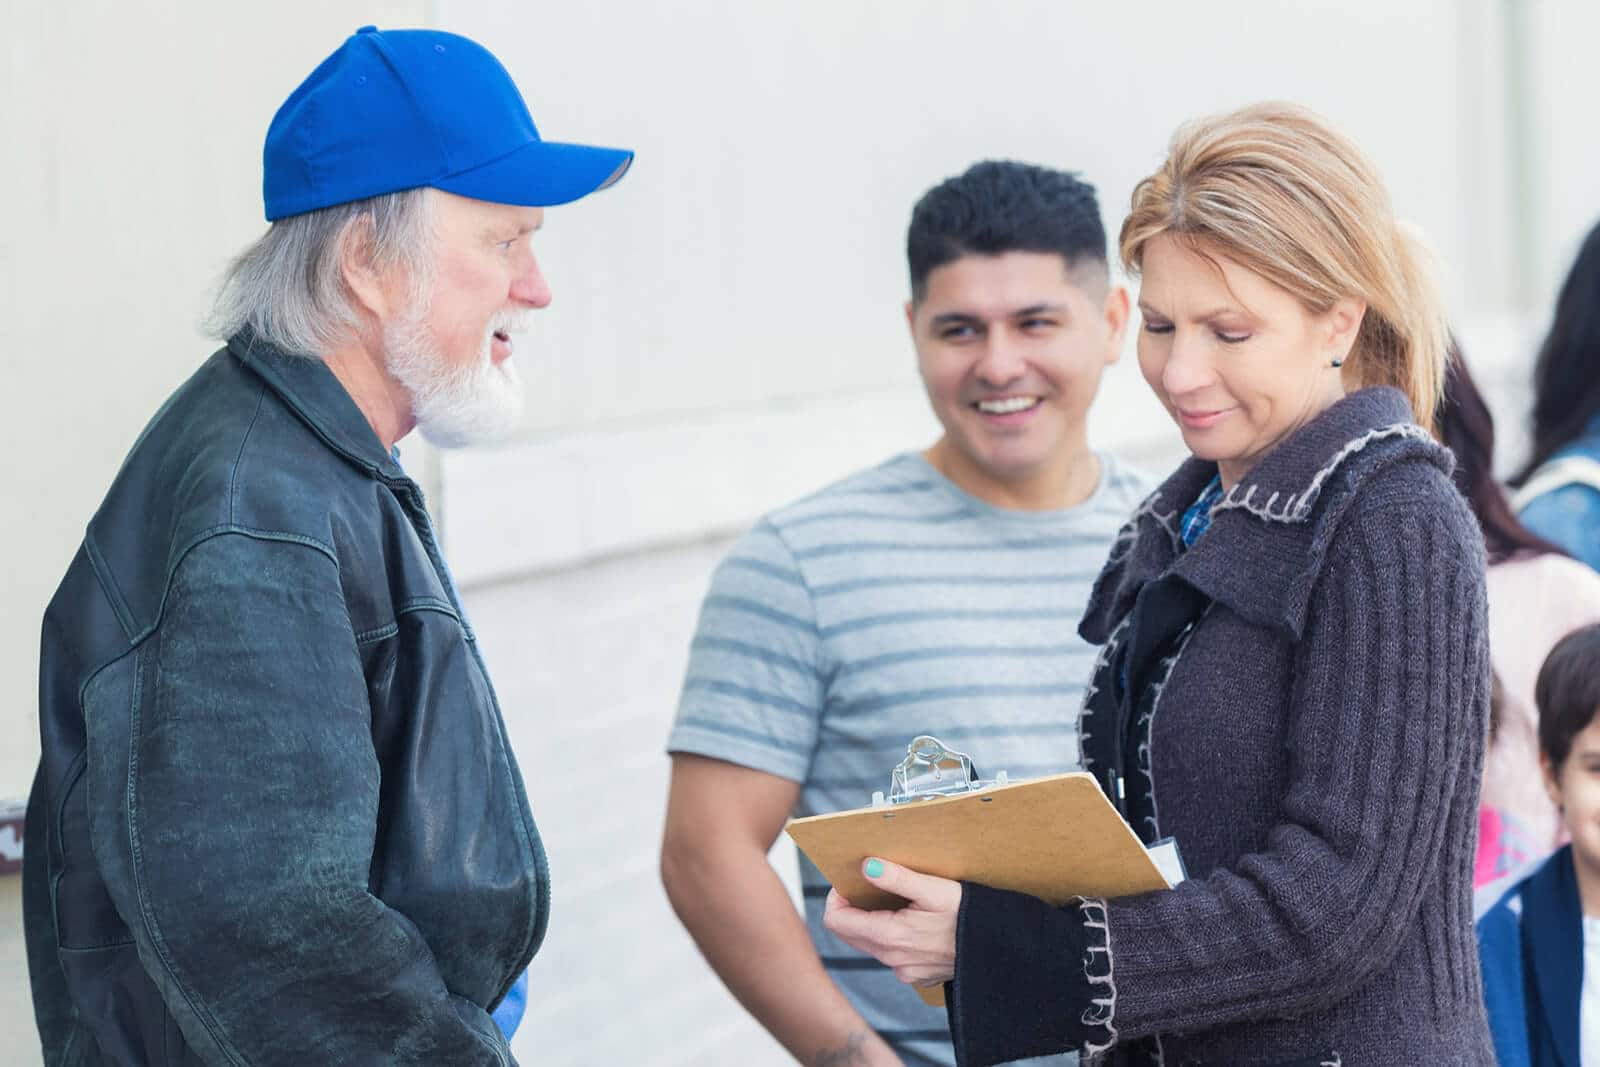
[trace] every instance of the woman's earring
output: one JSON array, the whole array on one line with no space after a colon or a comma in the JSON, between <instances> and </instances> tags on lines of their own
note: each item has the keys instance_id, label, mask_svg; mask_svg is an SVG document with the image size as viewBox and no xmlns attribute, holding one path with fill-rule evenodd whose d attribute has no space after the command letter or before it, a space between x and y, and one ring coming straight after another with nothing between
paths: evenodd
<instances>
[{"instance_id":1,"label":"woman's earring","mask_svg":"<svg viewBox=\"0 0 1600 1067\"><path fill-rule=\"evenodd\" d=\"M1344 362L1343 358L1337 358L1331 361L1331 368L1341 368Z\"/></svg>"}]
</instances>

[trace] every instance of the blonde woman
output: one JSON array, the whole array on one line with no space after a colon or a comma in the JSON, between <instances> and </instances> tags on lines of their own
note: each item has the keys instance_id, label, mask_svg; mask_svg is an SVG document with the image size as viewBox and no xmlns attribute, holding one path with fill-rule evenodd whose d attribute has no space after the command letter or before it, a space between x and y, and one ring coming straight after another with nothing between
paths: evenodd
<instances>
[{"instance_id":1,"label":"blonde woman","mask_svg":"<svg viewBox=\"0 0 1600 1067\"><path fill-rule=\"evenodd\" d=\"M1119 244L1125 266L1141 276L1139 365L1193 453L1133 515L1099 579L1080 632L1103 648L1079 723L1083 762L1145 841L1176 837L1190 877L1171 892L1052 908L1022 895L925 876L872 858L866 876L912 903L899 911L866 913L830 897L828 926L915 984L945 983L959 1063L979 1066L1079 1047L1091 1064L1326 1065L1493 1064L1472 930L1473 850L1489 691L1482 534L1450 479L1450 458L1429 433L1444 379L1445 321L1433 284L1370 163L1322 119L1296 106L1269 104L1195 122L1178 130L1163 166L1137 186Z\"/></svg>"}]
</instances>

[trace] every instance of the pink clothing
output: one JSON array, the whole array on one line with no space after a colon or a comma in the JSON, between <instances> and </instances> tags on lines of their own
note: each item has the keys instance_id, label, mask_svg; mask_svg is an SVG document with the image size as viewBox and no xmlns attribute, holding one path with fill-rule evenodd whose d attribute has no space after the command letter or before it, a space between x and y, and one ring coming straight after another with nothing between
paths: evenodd
<instances>
[{"instance_id":1,"label":"pink clothing","mask_svg":"<svg viewBox=\"0 0 1600 1067\"><path fill-rule=\"evenodd\" d=\"M1512 818L1491 807L1479 808L1479 843L1475 861L1474 887L1480 887L1526 867L1533 859L1540 858L1550 850L1534 848Z\"/></svg>"},{"instance_id":2,"label":"pink clothing","mask_svg":"<svg viewBox=\"0 0 1600 1067\"><path fill-rule=\"evenodd\" d=\"M1501 852L1523 851L1522 841L1535 859L1555 849L1565 837L1558 814L1545 791L1540 773L1534 688L1538 673L1553 644L1574 629L1600 620L1600 574L1567 557L1549 554L1519 557L1490 567L1487 578L1491 659L1504 691L1496 735L1486 754L1481 806L1495 813L1487 822L1480 821L1479 871L1503 867ZM1516 827L1521 843L1500 842L1494 828L1508 822Z\"/></svg>"}]
</instances>

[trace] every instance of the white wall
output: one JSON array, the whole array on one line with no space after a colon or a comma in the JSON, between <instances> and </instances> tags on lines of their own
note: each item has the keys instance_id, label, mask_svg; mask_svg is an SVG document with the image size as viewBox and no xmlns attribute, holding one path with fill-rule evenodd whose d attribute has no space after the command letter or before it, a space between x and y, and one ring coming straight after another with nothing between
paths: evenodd
<instances>
[{"instance_id":1,"label":"white wall","mask_svg":"<svg viewBox=\"0 0 1600 1067\"><path fill-rule=\"evenodd\" d=\"M457 561L468 580L491 580L736 526L770 505L896 447L930 439L901 312L906 293L903 240L912 201L928 186L983 156L1017 157L1080 170L1097 183L1113 235L1135 182L1155 166L1176 123L1195 115L1273 96L1306 102L1342 124L1381 165L1399 209L1432 243L1465 334L1501 337L1517 311L1500 6L1492 0L1271 4L1234 0L1206 4L1009 2L820 2L780 6L713 0L667 5L620 3L512 5L490 0L441 0L441 24L485 40L531 81L530 100L546 136L608 140L637 148L639 161L619 187L549 216L541 251L557 297L521 350L533 400L520 446L440 457L447 535L473 550ZM1171 455L1176 441L1128 359L1111 374L1090 426L1100 444L1144 455ZM514 502L478 489L515 476L527 492ZM1472 353L1476 362L1498 366L1510 349Z\"/></svg>"},{"instance_id":2,"label":"white wall","mask_svg":"<svg viewBox=\"0 0 1600 1067\"><path fill-rule=\"evenodd\" d=\"M141 4L97 0L7 0L0 53L0 199L8 208L0 236L0 375L8 397L0 434L8 507L0 585L0 764L0 798L25 796L37 757L36 670L39 620L89 518L132 441L164 397L215 347L197 333L212 283L229 256L264 229L260 197L262 139L275 108L305 74L363 21L421 22L425 0L287 0L269 5L206 3Z\"/></svg>"}]
</instances>

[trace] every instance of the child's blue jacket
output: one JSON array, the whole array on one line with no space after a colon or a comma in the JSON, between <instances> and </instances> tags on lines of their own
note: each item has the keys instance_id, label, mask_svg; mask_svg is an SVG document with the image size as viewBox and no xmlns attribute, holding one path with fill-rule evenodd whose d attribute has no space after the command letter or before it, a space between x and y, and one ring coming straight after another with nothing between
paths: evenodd
<instances>
[{"instance_id":1,"label":"child's blue jacket","mask_svg":"<svg viewBox=\"0 0 1600 1067\"><path fill-rule=\"evenodd\" d=\"M1579 1010L1582 987L1584 941L1581 906L1570 845L1565 846L1528 876L1513 884L1478 921L1477 930L1487 1009L1495 1050L1501 1067L1579 1067Z\"/></svg>"}]
</instances>

